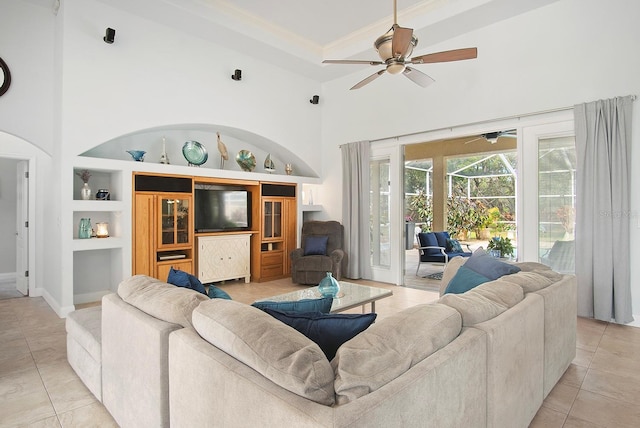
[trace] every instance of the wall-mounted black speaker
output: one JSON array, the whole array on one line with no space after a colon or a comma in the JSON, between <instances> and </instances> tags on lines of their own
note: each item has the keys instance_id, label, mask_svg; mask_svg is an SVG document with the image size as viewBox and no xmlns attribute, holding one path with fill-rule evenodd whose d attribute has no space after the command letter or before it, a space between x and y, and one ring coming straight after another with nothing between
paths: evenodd
<instances>
[{"instance_id":1,"label":"wall-mounted black speaker","mask_svg":"<svg viewBox=\"0 0 640 428\"><path fill-rule=\"evenodd\" d=\"M313 95L312 99L310 99L310 103L313 104L318 104L319 102L319 95Z\"/></svg>"},{"instance_id":2,"label":"wall-mounted black speaker","mask_svg":"<svg viewBox=\"0 0 640 428\"><path fill-rule=\"evenodd\" d=\"M240 69L236 69L231 77L233 80L240 81L242 77L242 72Z\"/></svg>"},{"instance_id":3,"label":"wall-mounted black speaker","mask_svg":"<svg viewBox=\"0 0 640 428\"><path fill-rule=\"evenodd\" d=\"M106 31L105 35L103 38L103 39L106 43L111 44L114 42L115 36L115 30L111 28L107 28Z\"/></svg>"}]
</instances>

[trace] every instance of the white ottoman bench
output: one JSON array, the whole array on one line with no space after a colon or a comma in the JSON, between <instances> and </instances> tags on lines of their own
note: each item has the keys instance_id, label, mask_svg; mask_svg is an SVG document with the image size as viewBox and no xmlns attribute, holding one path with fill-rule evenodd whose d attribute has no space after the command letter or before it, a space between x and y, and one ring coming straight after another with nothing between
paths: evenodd
<instances>
[{"instance_id":1,"label":"white ottoman bench","mask_svg":"<svg viewBox=\"0 0 640 428\"><path fill-rule=\"evenodd\" d=\"M69 314L66 319L67 343L67 358L69 363L76 373L87 387L94 395L98 400L102 402L102 378L101 335L102 308L101 305L74 311Z\"/></svg>"}]
</instances>

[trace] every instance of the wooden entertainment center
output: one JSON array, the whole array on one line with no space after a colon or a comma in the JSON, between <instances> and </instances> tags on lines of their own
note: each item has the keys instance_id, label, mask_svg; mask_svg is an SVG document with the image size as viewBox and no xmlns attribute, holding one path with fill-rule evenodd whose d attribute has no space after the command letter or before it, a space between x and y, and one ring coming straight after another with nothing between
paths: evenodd
<instances>
[{"instance_id":1,"label":"wooden entertainment center","mask_svg":"<svg viewBox=\"0 0 640 428\"><path fill-rule=\"evenodd\" d=\"M296 184L190 176L145 173L133 172L132 251L132 274L144 274L166 281L171 267L195 274L204 284L232 279L260 282L290 276L289 253L296 248L297 213ZM222 230L196 233L194 212L195 202L195 188L199 185L209 185L246 190L249 194L250 225L240 230Z\"/></svg>"}]
</instances>

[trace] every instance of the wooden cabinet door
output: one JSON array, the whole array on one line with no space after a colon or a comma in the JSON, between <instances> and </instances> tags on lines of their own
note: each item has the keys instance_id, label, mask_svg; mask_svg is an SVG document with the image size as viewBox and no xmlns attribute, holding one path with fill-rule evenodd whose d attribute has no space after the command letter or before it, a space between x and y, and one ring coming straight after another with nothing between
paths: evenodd
<instances>
[{"instance_id":1,"label":"wooden cabinet door","mask_svg":"<svg viewBox=\"0 0 640 428\"><path fill-rule=\"evenodd\" d=\"M172 266L175 270L180 270L189 273L193 272L193 265L192 260L180 261L175 260L170 262L159 262L157 265L157 274L155 277L160 280L165 282L167 281L169 272Z\"/></svg>"},{"instance_id":2,"label":"wooden cabinet door","mask_svg":"<svg viewBox=\"0 0 640 428\"><path fill-rule=\"evenodd\" d=\"M155 276L156 255L155 247L155 196L148 194L135 194L135 200L133 222L133 260L132 275L141 274L151 276Z\"/></svg>"},{"instance_id":3,"label":"wooden cabinet door","mask_svg":"<svg viewBox=\"0 0 640 428\"><path fill-rule=\"evenodd\" d=\"M265 242L281 240L283 235L283 198L263 198L262 205L263 210L262 213L262 240Z\"/></svg>"},{"instance_id":4,"label":"wooden cabinet door","mask_svg":"<svg viewBox=\"0 0 640 428\"><path fill-rule=\"evenodd\" d=\"M283 256L284 260L283 274L287 276L291 274L291 264L290 253L297 248L297 199L289 198L284 200L284 225L283 227L285 231L284 254Z\"/></svg>"},{"instance_id":5,"label":"wooden cabinet door","mask_svg":"<svg viewBox=\"0 0 640 428\"><path fill-rule=\"evenodd\" d=\"M191 228L192 208L191 197L183 194L162 194L157 197L158 203L158 226L157 249L170 249L176 247L183 247L191 245L192 239L192 226Z\"/></svg>"}]
</instances>

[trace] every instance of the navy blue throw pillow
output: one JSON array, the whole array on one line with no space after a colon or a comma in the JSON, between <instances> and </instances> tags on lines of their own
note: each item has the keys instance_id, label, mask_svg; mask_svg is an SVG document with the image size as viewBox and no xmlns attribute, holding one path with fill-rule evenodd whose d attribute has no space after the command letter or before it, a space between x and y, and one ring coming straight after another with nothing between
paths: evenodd
<instances>
[{"instance_id":1,"label":"navy blue throw pillow","mask_svg":"<svg viewBox=\"0 0 640 428\"><path fill-rule=\"evenodd\" d=\"M326 251L328 236L308 236L305 238L304 249L304 256L313 255L326 255Z\"/></svg>"},{"instance_id":2,"label":"navy blue throw pillow","mask_svg":"<svg viewBox=\"0 0 640 428\"><path fill-rule=\"evenodd\" d=\"M264 309L270 315L295 329L317 344L325 354L328 360L332 360L341 345L369 327L375 320L378 315L374 313L364 314L325 314L317 312L294 313L268 309Z\"/></svg>"},{"instance_id":3,"label":"navy blue throw pillow","mask_svg":"<svg viewBox=\"0 0 640 428\"><path fill-rule=\"evenodd\" d=\"M191 288L191 284L187 273L183 271L174 269L175 268L171 267L168 275L167 282L170 284L180 287Z\"/></svg>"},{"instance_id":4,"label":"navy blue throw pillow","mask_svg":"<svg viewBox=\"0 0 640 428\"><path fill-rule=\"evenodd\" d=\"M206 295L206 291L204 287L197 277L186 272L171 267L168 276L167 283L177 286L192 289Z\"/></svg>"},{"instance_id":5,"label":"navy blue throw pillow","mask_svg":"<svg viewBox=\"0 0 640 428\"><path fill-rule=\"evenodd\" d=\"M444 294L459 294L464 293L483 283L491 281L488 278L470 269L466 268L466 264L460 267L445 289Z\"/></svg>"},{"instance_id":6,"label":"navy blue throw pillow","mask_svg":"<svg viewBox=\"0 0 640 428\"><path fill-rule=\"evenodd\" d=\"M289 312L313 312L330 313L333 301L333 297L324 297L326 298L312 299L304 299L296 301L256 301L251 305L263 310L270 309Z\"/></svg>"},{"instance_id":7,"label":"navy blue throw pillow","mask_svg":"<svg viewBox=\"0 0 640 428\"><path fill-rule=\"evenodd\" d=\"M232 300L229 294L223 290L211 284L210 286L209 284L208 297L211 298L219 298L223 299Z\"/></svg>"}]
</instances>

